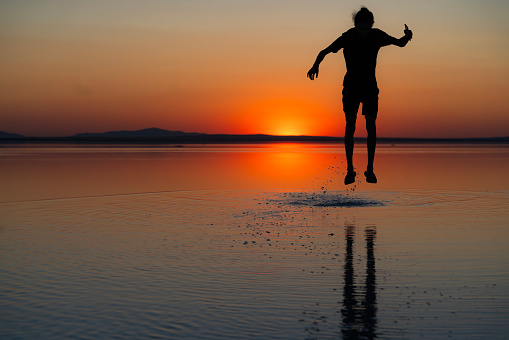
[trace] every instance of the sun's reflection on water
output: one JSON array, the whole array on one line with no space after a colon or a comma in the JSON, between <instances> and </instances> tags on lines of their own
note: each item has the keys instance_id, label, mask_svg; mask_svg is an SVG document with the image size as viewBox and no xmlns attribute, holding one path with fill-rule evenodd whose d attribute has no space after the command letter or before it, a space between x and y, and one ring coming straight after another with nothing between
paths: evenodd
<instances>
[{"instance_id":1,"label":"sun's reflection on water","mask_svg":"<svg viewBox=\"0 0 509 340\"><path fill-rule=\"evenodd\" d=\"M494 145L481 147L468 145L411 145L393 146L385 144L378 145L375 166L379 181L377 185L365 183L362 172L366 163L365 148L361 145L355 149L355 163L358 175L355 183L347 187L343 185L345 170L344 149L339 143L320 144L306 143L274 143L264 144L185 145L179 147L172 145L121 145L117 146L105 145L4 145L0 150L0 202L127 194L150 192L164 192L178 190L279 190L294 189L317 190L394 190L424 188L435 189L489 191L501 191L508 187L507 172L509 168L509 150L506 146ZM490 176L485 176L488 169Z\"/></svg>"}]
</instances>

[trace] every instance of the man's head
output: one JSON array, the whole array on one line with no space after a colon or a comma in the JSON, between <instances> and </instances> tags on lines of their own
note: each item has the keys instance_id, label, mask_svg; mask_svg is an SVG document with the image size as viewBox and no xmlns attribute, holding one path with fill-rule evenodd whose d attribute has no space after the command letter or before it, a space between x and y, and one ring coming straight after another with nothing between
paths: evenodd
<instances>
[{"instance_id":1,"label":"man's head","mask_svg":"<svg viewBox=\"0 0 509 340\"><path fill-rule=\"evenodd\" d=\"M362 36L360 37L366 38L370 31L372 27L374 22L374 18L373 13L366 8L367 7L362 7L359 11L354 13L353 15L353 19L357 32Z\"/></svg>"}]
</instances>

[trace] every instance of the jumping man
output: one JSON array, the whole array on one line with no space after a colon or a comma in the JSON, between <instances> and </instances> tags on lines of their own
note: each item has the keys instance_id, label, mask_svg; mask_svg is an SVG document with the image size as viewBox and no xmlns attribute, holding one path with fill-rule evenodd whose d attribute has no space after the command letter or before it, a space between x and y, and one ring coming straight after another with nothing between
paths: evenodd
<instances>
[{"instance_id":1,"label":"jumping man","mask_svg":"<svg viewBox=\"0 0 509 340\"><path fill-rule=\"evenodd\" d=\"M362 102L362 112L366 120L368 159L367 170L365 171L366 181L370 183L376 183L377 179L373 170L373 165L376 146L376 121L378 109L378 88L375 74L377 55L380 48L384 46L393 45L404 47L412 38L412 32L405 23L404 36L399 39L395 38L376 28L372 28L374 21L373 13L363 6L353 17L355 27L345 32L330 45L319 53L314 64L306 75L312 80L318 76L320 64L328 53L336 53L342 48L347 70L343 83L343 109L346 119L345 135L344 140L347 163L347 172L344 183L349 184L354 183L356 174L353 163L354 135L358 108Z\"/></svg>"}]
</instances>

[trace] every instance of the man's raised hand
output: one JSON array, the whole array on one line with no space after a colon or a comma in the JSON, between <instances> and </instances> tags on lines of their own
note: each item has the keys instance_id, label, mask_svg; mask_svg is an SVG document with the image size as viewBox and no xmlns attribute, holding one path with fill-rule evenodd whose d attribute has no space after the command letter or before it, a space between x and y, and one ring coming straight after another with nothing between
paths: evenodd
<instances>
[{"instance_id":1,"label":"man's raised hand","mask_svg":"<svg viewBox=\"0 0 509 340\"><path fill-rule=\"evenodd\" d=\"M410 41L412 38L413 34L411 30L410 31L408 27L405 23L404 25L405 27L404 31L405 37L406 35L409 39Z\"/></svg>"}]
</instances>

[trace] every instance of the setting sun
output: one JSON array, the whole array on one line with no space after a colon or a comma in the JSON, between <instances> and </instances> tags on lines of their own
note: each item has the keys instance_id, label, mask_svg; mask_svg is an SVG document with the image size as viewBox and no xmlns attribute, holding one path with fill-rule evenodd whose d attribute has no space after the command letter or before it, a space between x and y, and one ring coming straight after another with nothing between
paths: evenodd
<instances>
[{"instance_id":1,"label":"setting sun","mask_svg":"<svg viewBox=\"0 0 509 340\"><path fill-rule=\"evenodd\" d=\"M276 135L285 135L289 136L294 135L306 135L305 128L301 125L303 125L301 121L298 121L285 116L283 116L275 119L272 123L273 127L269 133Z\"/></svg>"},{"instance_id":2,"label":"setting sun","mask_svg":"<svg viewBox=\"0 0 509 340\"><path fill-rule=\"evenodd\" d=\"M315 109L312 104L291 98L292 99L277 99L267 100L253 104L246 110L246 115L257 117L256 121L250 124L251 129L254 129L253 133L258 133L255 131L261 131L265 134L290 136L289 135L297 136L300 135L324 135L324 130L322 125L317 121L316 117L313 113Z\"/></svg>"},{"instance_id":3,"label":"setting sun","mask_svg":"<svg viewBox=\"0 0 509 340\"><path fill-rule=\"evenodd\" d=\"M279 135L309 135L313 134L310 117L303 113L296 110L288 109L276 109L274 113L267 114L266 122L267 126L266 130L268 134Z\"/></svg>"}]
</instances>

